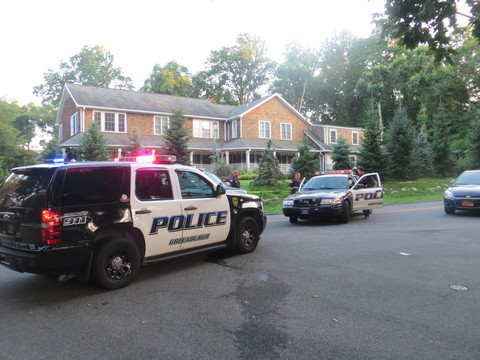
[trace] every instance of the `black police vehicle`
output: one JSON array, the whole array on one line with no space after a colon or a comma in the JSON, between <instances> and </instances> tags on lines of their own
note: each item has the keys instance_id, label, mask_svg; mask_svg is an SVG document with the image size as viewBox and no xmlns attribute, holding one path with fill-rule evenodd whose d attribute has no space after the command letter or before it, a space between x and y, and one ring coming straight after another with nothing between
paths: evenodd
<instances>
[{"instance_id":1,"label":"black police vehicle","mask_svg":"<svg viewBox=\"0 0 480 360\"><path fill-rule=\"evenodd\" d=\"M139 271L141 265L157 261L200 252L230 247L240 253L247 253L254 250L266 225L266 220L261 199L256 195L236 192L230 194L223 185L217 184L197 169L183 165L128 162L79 162L64 164L46 164L14 168L0 188L0 264L19 272L57 275L64 278L78 275L82 281L92 280L100 286L109 289L121 288L129 284Z\"/></svg>"},{"instance_id":2,"label":"black police vehicle","mask_svg":"<svg viewBox=\"0 0 480 360\"><path fill-rule=\"evenodd\" d=\"M325 217L337 217L341 223L347 223L353 211L363 210L369 214L371 210L383 207L383 191L378 173L373 173L365 174L359 178L349 170L338 170L336 171L327 171L321 172L321 175L313 177L300 188L299 191L291 195L284 199L282 209L284 215L288 217L291 223L297 223L299 219L319 219Z\"/></svg>"}]
</instances>

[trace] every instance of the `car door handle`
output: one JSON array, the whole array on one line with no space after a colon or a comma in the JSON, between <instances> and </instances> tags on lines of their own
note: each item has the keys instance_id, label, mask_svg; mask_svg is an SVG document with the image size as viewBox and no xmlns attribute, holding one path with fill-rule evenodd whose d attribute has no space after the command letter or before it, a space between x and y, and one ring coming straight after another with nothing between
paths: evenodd
<instances>
[{"instance_id":1,"label":"car door handle","mask_svg":"<svg viewBox=\"0 0 480 360\"><path fill-rule=\"evenodd\" d=\"M197 207L191 206L189 207L184 208L185 211L197 210Z\"/></svg>"},{"instance_id":2,"label":"car door handle","mask_svg":"<svg viewBox=\"0 0 480 360\"><path fill-rule=\"evenodd\" d=\"M138 210L134 213L137 214L146 214L151 213L151 210L143 209L142 210Z\"/></svg>"}]
</instances>

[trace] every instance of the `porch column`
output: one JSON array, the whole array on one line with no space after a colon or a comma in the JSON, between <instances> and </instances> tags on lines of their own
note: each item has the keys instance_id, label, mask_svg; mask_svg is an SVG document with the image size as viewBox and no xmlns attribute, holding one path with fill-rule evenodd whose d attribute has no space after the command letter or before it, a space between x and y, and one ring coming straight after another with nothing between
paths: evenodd
<instances>
[{"instance_id":1,"label":"porch column","mask_svg":"<svg viewBox=\"0 0 480 360\"><path fill-rule=\"evenodd\" d=\"M248 170L250 171L250 150L249 148L246 152L246 165Z\"/></svg>"},{"instance_id":2,"label":"porch column","mask_svg":"<svg viewBox=\"0 0 480 360\"><path fill-rule=\"evenodd\" d=\"M190 152L190 163L192 167L194 165L193 160L193 152L194 151Z\"/></svg>"},{"instance_id":3,"label":"porch column","mask_svg":"<svg viewBox=\"0 0 480 360\"><path fill-rule=\"evenodd\" d=\"M226 151L225 153L226 163L229 164L229 159L230 161L229 156L229 151Z\"/></svg>"}]
</instances>

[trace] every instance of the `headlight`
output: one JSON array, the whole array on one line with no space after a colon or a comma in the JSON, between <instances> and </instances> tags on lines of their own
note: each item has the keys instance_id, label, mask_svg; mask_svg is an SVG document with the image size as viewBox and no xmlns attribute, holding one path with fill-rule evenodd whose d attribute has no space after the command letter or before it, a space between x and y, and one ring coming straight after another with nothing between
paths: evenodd
<instances>
[{"instance_id":1,"label":"headlight","mask_svg":"<svg viewBox=\"0 0 480 360\"><path fill-rule=\"evenodd\" d=\"M339 199L322 199L321 202L322 205L331 204L336 204L341 202L341 200Z\"/></svg>"},{"instance_id":2,"label":"headlight","mask_svg":"<svg viewBox=\"0 0 480 360\"><path fill-rule=\"evenodd\" d=\"M449 198L453 197L453 193L451 189L450 188L446 190L444 194L445 197Z\"/></svg>"},{"instance_id":3,"label":"headlight","mask_svg":"<svg viewBox=\"0 0 480 360\"><path fill-rule=\"evenodd\" d=\"M294 200L292 199L286 199L283 201L283 205L286 206L293 206Z\"/></svg>"}]
</instances>

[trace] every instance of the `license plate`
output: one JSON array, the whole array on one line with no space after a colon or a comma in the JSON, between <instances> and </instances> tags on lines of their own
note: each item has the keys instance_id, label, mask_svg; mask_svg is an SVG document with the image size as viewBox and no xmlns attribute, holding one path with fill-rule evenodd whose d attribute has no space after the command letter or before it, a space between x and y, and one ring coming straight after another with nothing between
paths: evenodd
<instances>
[{"instance_id":1,"label":"license plate","mask_svg":"<svg viewBox=\"0 0 480 360\"><path fill-rule=\"evenodd\" d=\"M462 206L467 207L472 207L476 205L472 202L462 202L462 204L461 202Z\"/></svg>"},{"instance_id":2,"label":"license plate","mask_svg":"<svg viewBox=\"0 0 480 360\"><path fill-rule=\"evenodd\" d=\"M309 214L309 210L307 209L302 209L301 212L302 215L308 215Z\"/></svg>"}]
</instances>

